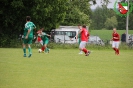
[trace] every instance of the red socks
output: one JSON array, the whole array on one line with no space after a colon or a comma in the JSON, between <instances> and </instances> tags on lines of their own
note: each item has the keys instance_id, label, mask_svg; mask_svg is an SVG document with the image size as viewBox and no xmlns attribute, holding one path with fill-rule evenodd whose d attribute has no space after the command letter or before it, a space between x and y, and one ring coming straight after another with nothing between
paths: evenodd
<instances>
[{"instance_id":1,"label":"red socks","mask_svg":"<svg viewBox=\"0 0 133 88\"><path fill-rule=\"evenodd\" d=\"M43 45L41 49L43 52L45 48L44 47Z\"/></svg>"},{"instance_id":2,"label":"red socks","mask_svg":"<svg viewBox=\"0 0 133 88\"><path fill-rule=\"evenodd\" d=\"M117 51L117 56L119 53L119 49L117 49L116 53Z\"/></svg>"},{"instance_id":3,"label":"red socks","mask_svg":"<svg viewBox=\"0 0 133 88\"><path fill-rule=\"evenodd\" d=\"M112 48L116 51L118 50L116 48Z\"/></svg>"},{"instance_id":4,"label":"red socks","mask_svg":"<svg viewBox=\"0 0 133 88\"><path fill-rule=\"evenodd\" d=\"M115 50L115 54L119 55L117 54L119 54L119 49L115 48L112 48Z\"/></svg>"},{"instance_id":5,"label":"red socks","mask_svg":"<svg viewBox=\"0 0 133 88\"><path fill-rule=\"evenodd\" d=\"M82 51L86 54L87 53L87 49L85 48L83 48Z\"/></svg>"}]
</instances>

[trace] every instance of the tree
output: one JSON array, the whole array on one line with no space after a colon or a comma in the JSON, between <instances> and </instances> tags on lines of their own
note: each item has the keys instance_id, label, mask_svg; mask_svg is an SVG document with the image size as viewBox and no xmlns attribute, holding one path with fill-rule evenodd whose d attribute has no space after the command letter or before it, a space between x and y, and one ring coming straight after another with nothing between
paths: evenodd
<instances>
[{"instance_id":1,"label":"tree","mask_svg":"<svg viewBox=\"0 0 133 88\"><path fill-rule=\"evenodd\" d=\"M106 15L107 15L104 9L104 8L97 6L99 7L95 7L97 8L93 11L91 18L92 22L91 24L91 28L96 29L102 29L104 27L104 23L106 19Z\"/></svg>"},{"instance_id":2,"label":"tree","mask_svg":"<svg viewBox=\"0 0 133 88\"><path fill-rule=\"evenodd\" d=\"M68 11L67 9L66 14L64 22L61 23L61 25L72 25L85 24L89 26L90 24L90 20L89 16L91 13L89 1L91 0L69 0L67 4L68 8Z\"/></svg>"},{"instance_id":3,"label":"tree","mask_svg":"<svg viewBox=\"0 0 133 88\"><path fill-rule=\"evenodd\" d=\"M133 30L133 19L132 21L133 17L133 11L130 15L129 13L129 30Z\"/></svg>"},{"instance_id":4,"label":"tree","mask_svg":"<svg viewBox=\"0 0 133 88\"><path fill-rule=\"evenodd\" d=\"M92 14L91 17L90 17L92 21L91 26L92 29L101 29L105 28L105 23L108 17L110 20L111 17L116 16L116 14L113 9L106 8L108 7L105 5L104 4L101 8L100 6L96 7L96 8L93 12L92 10Z\"/></svg>"},{"instance_id":5,"label":"tree","mask_svg":"<svg viewBox=\"0 0 133 88\"><path fill-rule=\"evenodd\" d=\"M116 16L112 16L114 17L108 18L107 19L104 24L105 24L105 28L110 29L115 28L113 27L117 27L117 23L118 24Z\"/></svg>"},{"instance_id":6,"label":"tree","mask_svg":"<svg viewBox=\"0 0 133 88\"><path fill-rule=\"evenodd\" d=\"M41 26L45 27L45 29L50 31L53 28L55 28L64 20L67 8L66 4L67 0L1 0L0 3L1 8L0 11L0 17L1 15L0 24L0 37L3 38L1 37L5 38L5 43L8 42L10 43L11 39L13 39L17 38L19 34L23 32L23 30L25 22L25 18L27 15L31 16L33 22L36 24L37 28L37 29ZM3 40L0 39L0 41L3 41ZM8 36L11 35L10 37ZM0 43L1 45L1 42Z\"/></svg>"},{"instance_id":7,"label":"tree","mask_svg":"<svg viewBox=\"0 0 133 88\"><path fill-rule=\"evenodd\" d=\"M36 0L35 1L35 2L37 5L38 6L34 6L32 10L33 12L33 16L35 20L35 22L36 22L40 25L45 27L45 29L49 30L54 27L55 28L64 20L66 13L67 8L66 5L66 1L68 0L62 0L64 1L60 0L38 0L40 1Z\"/></svg>"}]
</instances>

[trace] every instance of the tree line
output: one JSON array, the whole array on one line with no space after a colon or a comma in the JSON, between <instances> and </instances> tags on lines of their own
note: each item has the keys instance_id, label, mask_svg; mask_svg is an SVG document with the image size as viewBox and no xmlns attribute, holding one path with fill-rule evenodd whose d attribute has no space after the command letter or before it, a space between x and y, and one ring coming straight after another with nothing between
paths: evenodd
<instances>
[{"instance_id":1,"label":"tree line","mask_svg":"<svg viewBox=\"0 0 133 88\"><path fill-rule=\"evenodd\" d=\"M106 6L98 7L100 6L96 7L96 9L92 11L91 19L92 21L90 28L92 29L96 29L98 30L103 29L107 29L109 30L113 28L114 27L115 27L120 30L125 30L126 28L126 16L120 16L117 14L116 13L113 8L107 8ZM129 26L128 24L129 30L133 30L133 25L132 27L133 19L132 21L133 17L133 12L129 14Z\"/></svg>"},{"instance_id":2,"label":"tree line","mask_svg":"<svg viewBox=\"0 0 133 88\"><path fill-rule=\"evenodd\" d=\"M122 30L125 29L125 25L126 19L125 17L121 17L117 15L116 14L112 9L108 9L107 6L109 2L109 0L100 0L103 1L103 7L98 7L94 10L91 10L90 6L94 4L96 4L96 0L1 0L0 3L1 8L0 9L0 18L1 16L0 23L0 46L6 45L9 44L10 46L10 41L14 39L18 38L19 34L22 34L23 32L24 25L26 21L25 18L27 16L31 16L32 21L34 22L37 27L36 32L40 27L44 27L46 31L49 31L60 26L61 25L65 26L65 25L69 26L69 25L73 26L77 26L79 24L85 24L91 28L89 29L110 29L113 27L117 27ZM131 15L130 13L129 28L131 30L133 29L132 22L133 24L132 18L133 20L133 12ZM91 2L92 4L89 3Z\"/></svg>"}]
</instances>

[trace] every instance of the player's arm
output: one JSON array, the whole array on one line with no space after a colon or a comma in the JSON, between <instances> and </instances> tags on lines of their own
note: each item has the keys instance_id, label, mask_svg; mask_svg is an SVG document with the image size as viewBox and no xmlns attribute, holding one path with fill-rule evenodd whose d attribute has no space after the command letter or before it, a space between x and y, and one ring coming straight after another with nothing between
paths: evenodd
<instances>
[{"instance_id":1,"label":"player's arm","mask_svg":"<svg viewBox=\"0 0 133 88\"><path fill-rule=\"evenodd\" d=\"M87 36L88 40L90 36L90 33L88 33Z\"/></svg>"},{"instance_id":2,"label":"player's arm","mask_svg":"<svg viewBox=\"0 0 133 88\"><path fill-rule=\"evenodd\" d=\"M115 39L120 39L119 33L116 37L112 37Z\"/></svg>"},{"instance_id":3,"label":"player's arm","mask_svg":"<svg viewBox=\"0 0 133 88\"><path fill-rule=\"evenodd\" d=\"M77 33L76 37L75 35L76 39L76 43L78 38L79 33Z\"/></svg>"},{"instance_id":4,"label":"player's arm","mask_svg":"<svg viewBox=\"0 0 133 88\"><path fill-rule=\"evenodd\" d=\"M52 36L43 32L39 33L42 35L45 35L50 37Z\"/></svg>"},{"instance_id":5,"label":"player's arm","mask_svg":"<svg viewBox=\"0 0 133 88\"><path fill-rule=\"evenodd\" d=\"M30 33L31 29L31 26L28 30L28 31L25 38L27 39Z\"/></svg>"},{"instance_id":6,"label":"player's arm","mask_svg":"<svg viewBox=\"0 0 133 88\"><path fill-rule=\"evenodd\" d=\"M50 37L52 36L48 34L47 34L46 35Z\"/></svg>"},{"instance_id":7,"label":"player's arm","mask_svg":"<svg viewBox=\"0 0 133 88\"><path fill-rule=\"evenodd\" d=\"M33 26L35 30L36 28L35 24L34 23Z\"/></svg>"}]
</instances>

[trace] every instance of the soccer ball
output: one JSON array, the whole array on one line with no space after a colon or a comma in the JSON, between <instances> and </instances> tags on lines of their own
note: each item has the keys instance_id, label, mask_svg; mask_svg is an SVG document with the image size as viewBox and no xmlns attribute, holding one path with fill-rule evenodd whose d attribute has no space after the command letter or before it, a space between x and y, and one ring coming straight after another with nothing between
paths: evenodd
<instances>
[{"instance_id":1,"label":"soccer ball","mask_svg":"<svg viewBox=\"0 0 133 88\"><path fill-rule=\"evenodd\" d=\"M40 49L38 49L38 52L41 53L43 51Z\"/></svg>"}]
</instances>

